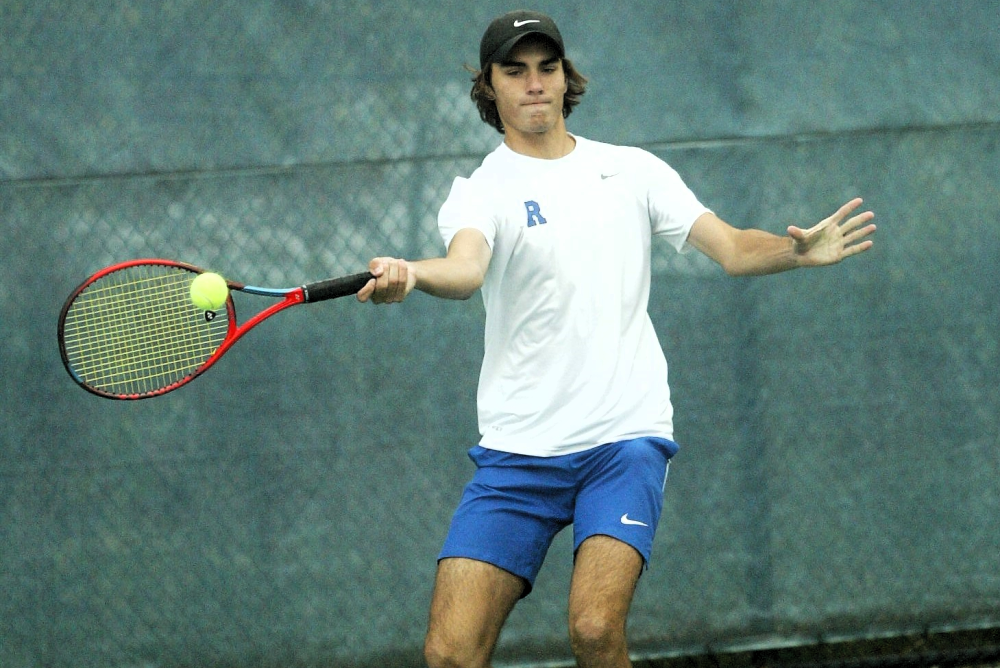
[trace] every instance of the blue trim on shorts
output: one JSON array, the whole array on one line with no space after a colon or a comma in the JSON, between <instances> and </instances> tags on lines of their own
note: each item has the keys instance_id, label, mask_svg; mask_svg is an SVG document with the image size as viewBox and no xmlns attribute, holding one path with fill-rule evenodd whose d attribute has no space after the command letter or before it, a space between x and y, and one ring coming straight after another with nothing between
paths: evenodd
<instances>
[{"instance_id":1,"label":"blue trim on shorts","mask_svg":"<svg viewBox=\"0 0 1000 668\"><path fill-rule=\"evenodd\" d=\"M490 563L525 579L524 597L530 592L553 539L557 533L570 524L574 525L574 554L584 540L596 534L609 535L634 547L648 565L656 529L662 512L664 488L670 459L680 448L674 441L658 437L646 437L602 445L582 452L553 457L535 457L487 449L477 445L468 451L477 468L472 479L465 488L439 558L464 557Z\"/></svg>"}]
</instances>

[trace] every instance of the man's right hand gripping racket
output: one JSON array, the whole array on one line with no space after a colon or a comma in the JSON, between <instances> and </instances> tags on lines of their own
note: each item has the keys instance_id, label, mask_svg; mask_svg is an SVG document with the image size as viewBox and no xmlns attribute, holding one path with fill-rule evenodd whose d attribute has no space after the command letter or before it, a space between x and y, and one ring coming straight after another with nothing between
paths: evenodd
<instances>
[{"instance_id":1,"label":"man's right hand gripping racket","mask_svg":"<svg viewBox=\"0 0 1000 668\"><path fill-rule=\"evenodd\" d=\"M62 308L58 324L58 341L63 362L72 379L92 393L111 399L134 400L160 396L186 384L206 371L248 331L269 317L292 306L343 297L358 292L373 276L368 272L282 289L254 287L227 280L228 289L282 300L257 313L243 324L238 326L232 295L217 310L207 311L193 304L190 294L191 282L205 271L190 264L160 259L142 259L117 264L98 271L73 291Z\"/></svg>"}]
</instances>

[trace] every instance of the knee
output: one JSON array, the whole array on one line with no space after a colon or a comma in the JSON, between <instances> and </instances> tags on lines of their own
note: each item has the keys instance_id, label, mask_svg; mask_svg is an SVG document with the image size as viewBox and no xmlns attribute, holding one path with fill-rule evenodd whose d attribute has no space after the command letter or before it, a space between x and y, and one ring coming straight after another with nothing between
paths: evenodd
<instances>
[{"instance_id":1,"label":"knee","mask_svg":"<svg viewBox=\"0 0 1000 668\"><path fill-rule=\"evenodd\" d=\"M482 652L449 641L437 635L429 633L425 639L424 648L424 657L429 668L480 668L488 665L488 657Z\"/></svg>"},{"instance_id":2,"label":"knee","mask_svg":"<svg viewBox=\"0 0 1000 668\"><path fill-rule=\"evenodd\" d=\"M578 657L597 657L621 654L626 651L626 641L625 626L621 621L593 614L582 614L570 620L570 640L574 655Z\"/></svg>"},{"instance_id":3,"label":"knee","mask_svg":"<svg viewBox=\"0 0 1000 668\"><path fill-rule=\"evenodd\" d=\"M457 668L462 665L455 649L435 636L428 635L425 639L424 648L424 657L429 668Z\"/></svg>"}]
</instances>

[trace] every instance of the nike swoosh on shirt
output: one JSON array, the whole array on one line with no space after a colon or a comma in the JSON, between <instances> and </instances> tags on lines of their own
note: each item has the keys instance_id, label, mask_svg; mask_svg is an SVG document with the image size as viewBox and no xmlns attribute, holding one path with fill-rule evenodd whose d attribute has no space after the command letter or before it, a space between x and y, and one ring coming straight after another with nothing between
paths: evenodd
<instances>
[{"instance_id":1,"label":"nike swoosh on shirt","mask_svg":"<svg viewBox=\"0 0 1000 668\"><path fill-rule=\"evenodd\" d=\"M633 520L628 517L628 512L620 518L621 523L625 525L634 525L648 527L649 525L641 521Z\"/></svg>"},{"instance_id":2,"label":"nike swoosh on shirt","mask_svg":"<svg viewBox=\"0 0 1000 668\"><path fill-rule=\"evenodd\" d=\"M525 20L521 21L515 20L513 24L514 27L521 27L527 24L532 23L540 23L540 20Z\"/></svg>"}]
</instances>

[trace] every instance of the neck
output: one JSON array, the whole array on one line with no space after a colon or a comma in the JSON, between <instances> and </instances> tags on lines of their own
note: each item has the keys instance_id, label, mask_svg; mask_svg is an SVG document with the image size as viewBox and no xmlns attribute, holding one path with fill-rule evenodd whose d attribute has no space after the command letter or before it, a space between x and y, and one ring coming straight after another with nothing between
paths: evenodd
<instances>
[{"instance_id":1,"label":"neck","mask_svg":"<svg viewBox=\"0 0 1000 668\"><path fill-rule=\"evenodd\" d=\"M515 152L529 157L543 159L558 159L566 156L575 149L576 142L566 129L564 123L544 133L525 133L514 131L506 131L504 140L508 147Z\"/></svg>"}]
</instances>

